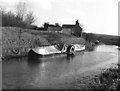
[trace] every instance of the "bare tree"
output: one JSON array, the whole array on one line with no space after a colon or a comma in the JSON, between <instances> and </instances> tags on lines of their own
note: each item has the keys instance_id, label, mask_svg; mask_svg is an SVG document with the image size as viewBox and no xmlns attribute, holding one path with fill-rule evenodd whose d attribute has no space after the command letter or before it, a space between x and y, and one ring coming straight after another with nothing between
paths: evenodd
<instances>
[{"instance_id":1,"label":"bare tree","mask_svg":"<svg viewBox=\"0 0 120 91\"><path fill-rule=\"evenodd\" d=\"M22 21L24 19L26 12L26 3L24 2L19 2L16 7L16 13L17 17L19 17Z\"/></svg>"},{"instance_id":2,"label":"bare tree","mask_svg":"<svg viewBox=\"0 0 120 91\"><path fill-rule=\"evenodd\" d=\"M27 25L30 25L35 22L35 16L34 16L32 11L28 11L27 8L26 3L24 2L19 2L16 7L16 16L21 20Z\"/></svg>"},{"instance_id":3,"label":"bare tree","mask_svg":"<svg viewBox=\"0 0 120 91\"><path fill-rule=\"evenodd\" d=\"M19 20L20 18L19 22L21 19L22 23L19 23L20 27L18 38L19 39L18 50L18 55L20 52L21 47L20 43L21 39L22 29L20 28L26 27L27 24L28 26L34 22L35 22L35 18L32 11L27 12L27 10L26 3L24 2L19 2L16 7L16 16Z\"/></svg>"},{"instance_id":4,"label":"bare tree","mask_svg":"<svg viewBox=\"0 0 120 91\"><path fill-rule=\"evenodd\" d=\"M23 22L24 20L25 15L27 10L26 9L26 3L24 2L19 2L16 7L16 16L19 20L20 21L22 21ZM23 23L21 23L19 22L18 23L20 27L18 37L19 42L18 43L18 54L20 54L21 45L20 44L21 39L22 29L21 28L23 27Z\"/></svg>"},{"instance_id":5,"label":"bare tree","mask_svg":"<svg viewBox=\"0 0 120 91\"><path fill-rule=\"evenodd\" d=\"M35 22L35 18L32 11L30 11L25 17L25 18L24 22L28 25L30 25Z\"/></svg>"}]
</instances>

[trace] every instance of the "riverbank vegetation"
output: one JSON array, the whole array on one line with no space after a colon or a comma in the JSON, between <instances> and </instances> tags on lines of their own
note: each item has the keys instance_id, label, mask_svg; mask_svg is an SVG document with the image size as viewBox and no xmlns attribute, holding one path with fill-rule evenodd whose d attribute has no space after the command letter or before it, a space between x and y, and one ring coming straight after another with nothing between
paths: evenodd
<instances>
[{"instance_id":1,"label":"riverbank vegetation","mask_svg":"<svg viewBox=\"0 0 120 91\"><path fill-rule=\"evenodd\" d=\"M72 38L79 38L71 35L68 35L60 33L56 33L43 31L39 31L35 30L25 29L14 27L2 27L2 29L0 30L2 34L2 58L17 57L22 56L26 56L28 52L29 48L33 48L37 46L44 46L53 45L59 43L64 43L68 41L66 40L70 40ZM83 38L82 40L84 40ZM73 39L72 41L74 41Z\"/></svg>"},{"instance_id":2,"label":"riverbank vegetation","mask_svg":"<svg viewBox=\"0 0 120 91\"><path fill-rule=\"evenodd\" d=\"M102 43L108 45L115 45L120 46L120 36L110 35L101 34L89 33L83 33L83 36L86 40L91 41L99 40L101 44Z\"/></svg>"},{"instance_id":3,"label":"riverbank vegetation","mask_svg":"<svg viewBox=\"0 0 120 91\"><path fill-rule=\"evenodd\" d=\"M104 70L104 72L100 73L102 74L96 75L94 76L89 83L88 88L89 89L98 89L104 91L118 91L120 88L120 64L116 64L116 66L112 68L107 68L109 69Z\"/></svg>"}]
</instances>

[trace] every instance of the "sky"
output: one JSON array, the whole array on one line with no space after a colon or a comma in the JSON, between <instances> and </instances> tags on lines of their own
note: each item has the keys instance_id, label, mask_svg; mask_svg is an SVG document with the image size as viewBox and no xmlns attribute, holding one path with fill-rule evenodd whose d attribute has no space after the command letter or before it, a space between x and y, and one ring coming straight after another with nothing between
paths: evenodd
<instances>
[{"instance_id":1,"label":"sky","mask_svg":"<svg viewBox=\"0 0 120 91\"><path fill-rule=\"evenodd\" d=\"M4 9L9 11L10 10L14 12L15 10L16 4L19 2L26 2L27 9L33 11L36 18L36 21L35 23L37 26L41 26L45 23L43 22L49 22L50 24L59 23L61 24L59 25L66 24L75 24L75 22L78 18L80 24L83 26L85 32L94 33L106 34L113 35L118 35L118 1L120 0L0 0L0 6L4 8Z\"/></svg>"}]
</instances>

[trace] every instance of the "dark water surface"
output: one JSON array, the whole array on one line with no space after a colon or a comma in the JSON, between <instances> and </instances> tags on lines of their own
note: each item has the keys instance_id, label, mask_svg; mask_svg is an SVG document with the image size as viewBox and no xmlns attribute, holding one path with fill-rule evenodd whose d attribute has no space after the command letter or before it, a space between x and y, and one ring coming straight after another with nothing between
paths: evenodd
<instances>
[{"instance_id":1,"label":"dark water surface","mask_svg":"<svg viewBox=\"0 0 120 91\"><path fill-rule=\"evenodd\" d=\"M118 57L118 51L116 47L117 46L110 46L103 45L96 47L94 51L88 52L83 52L78 55L71 57L62 56L40 59L35 62L29 62L29 60L27 58L11 59L2 63L2 76L3 82L2 80L3 89L23 89L27 88L31 89L48 88L72 88L73 84L71 85L69 80L68 80L69 78L76 79L76 75L79 75L94 66L102 63L107 62L111 60L114 61L118 61L116 60ZM34 59L33 61L35 61Z\"/></svg>"}]
</instances>

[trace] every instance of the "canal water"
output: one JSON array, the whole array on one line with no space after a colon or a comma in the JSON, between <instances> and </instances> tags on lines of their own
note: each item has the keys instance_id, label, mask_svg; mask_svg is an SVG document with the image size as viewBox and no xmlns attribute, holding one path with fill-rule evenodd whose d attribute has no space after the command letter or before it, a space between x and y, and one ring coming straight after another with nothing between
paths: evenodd
<instances>
[{"instance_id":1,"label":"canal water","mask_svg":"<svg viewBox=\"0 0 120 91\"><path fill-rule=\"evenodd\" d=\"M74 81L78 79L76 76L81 74L82 73L86 72L84 71L89 71L89 69L93 68L93 70L95 66L99 66L103 63L112 61L113 63L118 61L118 51L116 46L101 45L97 47L96 47L94 51L87 52L89 51L82 52L78 55L76 55L72 57L60 56L56 57L46 58L35 60L30 60L27 58L26 57L24 58L11 59L2 62L2 88L5 89L34 89L53 88L70 88L74 87L75 84L72 84L72 80L71 82L70 79L74 79Z\"/></svg>"}]
</instances>

